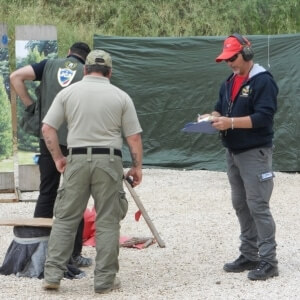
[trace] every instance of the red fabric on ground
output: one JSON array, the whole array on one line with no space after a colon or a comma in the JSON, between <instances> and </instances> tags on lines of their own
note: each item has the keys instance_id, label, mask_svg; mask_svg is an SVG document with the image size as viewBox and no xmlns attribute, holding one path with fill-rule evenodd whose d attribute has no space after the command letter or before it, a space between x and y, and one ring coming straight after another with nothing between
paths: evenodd
<instances>
[{"instance_id":1,"label":"red fabric on ground","mask_svg":"<svg viewBox=\"0 0 300 300\"><path fill-rule=\"evenodd\" d=\"M135 220L138 221L139 221L140 218L142 213L141 212L139 209L135 214Z\"/></svg>"},{"instance_id":2,"label":"red fabric on ground","mask_svg":"<svg viewBox=\"0 0 300 300\"><path fill-rule=\"evenodd\" d=\"M83 245L86 246L91 246L95 247L96 243L95 242L95 234L96 230L95 225L95 220L96 214L94 206L93 209L86 209L84 213L84 221L83 240Z\"/></svg>"},{"instance_id":3,"label":"red fabric on ground","mask_svg":"<svg viewBox=\"0 0 300 300\"><path fill-rule=\"evenodd\" d=\"M86 246L90 246L95 247L96 245L95 236L96 232L95 223L96 212L94 207L91 209L86 209L84 213L84 220L83 241L83 245ZM121 236L119 241L121 245L122 244L131 239L130 237ZM144 243L140 243L142 244L136 244L131 246L132 248L143 249L144 247ZM141 213L139 210L137 213L136 211L135 217L136 221L138 221L140 217Z\"/></svg>"}]
</instances>

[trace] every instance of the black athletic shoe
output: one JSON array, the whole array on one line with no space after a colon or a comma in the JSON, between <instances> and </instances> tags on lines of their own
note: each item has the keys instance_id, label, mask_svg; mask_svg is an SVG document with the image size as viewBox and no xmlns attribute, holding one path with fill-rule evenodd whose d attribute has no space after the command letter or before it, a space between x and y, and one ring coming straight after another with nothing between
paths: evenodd
<instances>
[{"instance_id":1,"label":"black athletic shoe","mask_svg":"<svg viewBox=\"0 0 300 300\"><path fill-rule=\"evenodd\" d=\"M79 255L77 256L73 256L71 260L74 265L79 268L82 267L88 267L92 265L93 261L91 258L87 258L82 256L83 255Z\"/></svg>"},{"instance_id":2,"label":"black athletic shoe","mask_svg":"<svg viewBox=\"0 0 300 300\"><path fill-rule=\"evenodd\" d=\"M256 268L258 264L258 261L253 261L249 260L245 257L242 255L240 255L236 260L230 263L226 263L223 267L223 269L227 272L233 272L237 273L242 272L246 270L252 270Z\"/></svg>"},{"instance_id":3,"label":"black athletic shoe","mask_svg":"<svg viewBox=\"0 0 300 300\"><path fill-rule=\"evenodd\" d=\"M278 268L277 266L273 266L270 264L264 261L261 261L258 265L256 269L253 270L248 273L248 278L251 280L265 280L272 277L277 276L279 275Z\"/></svg>"}]
</instances>

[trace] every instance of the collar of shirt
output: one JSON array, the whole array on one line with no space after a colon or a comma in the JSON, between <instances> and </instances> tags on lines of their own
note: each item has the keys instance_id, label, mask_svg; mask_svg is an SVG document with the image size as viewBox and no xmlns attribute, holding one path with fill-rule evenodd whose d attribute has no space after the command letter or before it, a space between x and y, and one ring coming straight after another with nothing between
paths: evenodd
<instances>
[{"instance_id":1,"label":"collar of shirt","mask_svg":"<svg viewBox=\"0 0 300 300\"><path fill-rule=\"evenodd\" d=\"M99 81L103 83L110 83L110 82L109 78L99 75L99 76L92 75L88 74L89 75L85 75L83 78L84 81L92 81L99 82Z\"/></svg>"},{"instance_id":2,"label":"collar of shirt","mask_svg":"<svg viewBox=\"0 0 300 300\"><path fill-rule=\"evenodd\" d=\"M72 57L78 60L83 64L85 64L85 61L80 57L76 55L71 54L67 56L67 58Z\"/></svg>"}]
</instances>

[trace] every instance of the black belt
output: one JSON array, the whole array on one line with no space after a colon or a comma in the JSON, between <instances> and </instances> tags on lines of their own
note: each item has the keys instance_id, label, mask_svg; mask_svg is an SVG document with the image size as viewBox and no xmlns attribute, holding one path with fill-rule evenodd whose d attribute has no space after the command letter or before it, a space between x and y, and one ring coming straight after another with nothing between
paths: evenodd
<instances>
[{"instance_id":1,"label":"black belt","mask_svg":"<svg viewBox=\"0 0 300 300\"><path fill-rule=\"evenodd\" d=\"M93 154L110 154L110 149L108 148L91 148L92 151L90 152ZM87 154L88 148L83 147L81 148L72 148L72 155L75 154ZM114 149L114 155L122 157L122 153L121 150L118 149Z\"/></svg>"}]
</instances>

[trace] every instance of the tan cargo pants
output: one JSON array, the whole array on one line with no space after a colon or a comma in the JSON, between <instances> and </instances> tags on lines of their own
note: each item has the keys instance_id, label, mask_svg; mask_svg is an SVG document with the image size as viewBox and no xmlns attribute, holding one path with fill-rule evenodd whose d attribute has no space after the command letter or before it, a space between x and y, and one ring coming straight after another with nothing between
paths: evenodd
<instances>
[{"instance_id":1,"label":"tan cargo pants","mask_svg":"<svg viewBox=\"0 0 300 300\"><path fill-rule=\"evenodd\" d=\"M72 253L76 231L88 203L90 196L93 196L96 212L96 252L94 276L94 283L95 289L101 289L111 286L119 269L118 257L119 253L119 243L120 221L126 216L128 205L123 188L123 169L121 157L117 156L97 154L85 154L75 155L70 154L67 159L68 163L64 175L62 187L58 191L58 195L55 203L54 212L55 217L48 246L48 253L45 265L44 276L46 281L52 283L59 283L63 276L66 270L66 266Z\"/></svg>"}]
</instances>

